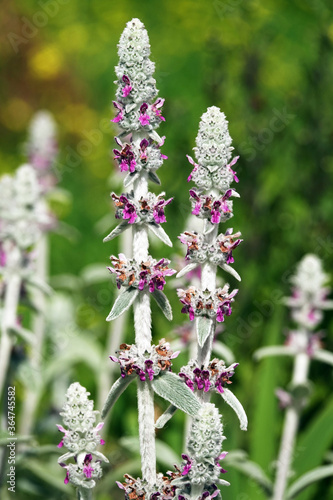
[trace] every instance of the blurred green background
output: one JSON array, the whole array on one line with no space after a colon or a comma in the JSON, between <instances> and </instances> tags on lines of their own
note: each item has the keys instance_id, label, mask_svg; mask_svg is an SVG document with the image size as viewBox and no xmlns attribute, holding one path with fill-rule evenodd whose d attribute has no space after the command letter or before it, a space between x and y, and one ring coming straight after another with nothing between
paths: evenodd
<instances>
[{"instance_id":1,"label":"blurred green background","mask_svg":"<svg viewBox=\"0 0 333 500\"><path fill-rule=\"evenodd\" d=\"M190 211L187 178L191 168L184 155L191 154L201 114L211 105L219 106L228 117L235 153L240 154L237 171L241 198L235 201L234 229L242 232L244 242L235 254L237 270L243 278L232 315L225 323L225 339L239 363L232 388L247 410L250 424L247 434L239 432L235 416L225 408L226 449L242 448L272 476L283 416L274 394L274 387L287 385L291 374L291 361L283 359L255 363L251 355L260 346L283 342L286 329L291 325L286 308L279 304L280 297L289 293L288 279L297 261L307 252L315 253L322 258L327 273L333 270L333 147L332 105L333 101L333 9L331 0L218 0L136 1L40 0L3 0L1 11L1 135L0 172L13 171L24 159L22 149L30 119L38 109L49 109L58 123L60 153L58 163L62 176L60 186L71 193L70 203L55 203L54 208L64 222L74 227L70 239L51 235L51 276L67 275L82 276L82 270L92 263L108 266L110 254L118 252L117 243L102 244L102 240L109 228L97 224L111 209L109 194L112 189L120 191L122 183L113 176L115 169L112 159L116 127L108 121L113 117L114 67L117 62L117 43L127 21L134 17L142 19L149 33L159 95L165 98L164 115L166 119L158 132L167 136L163 151L169 158L159 172L164 192L175 199L166 212L168 222L164 227L174 242L185 226ZM300 444L295 453L295 471L297 475L325 461L326 453L333 441L332 371L329 367L312 363L313 394L301 422ZM105 282L72 287L68 276L59 288L74 299L76 323L89 339L102 349L105 344L108 325L104 322L117 293L106 270ZM111 479L101 486L98 495L101 500L122 496L112 484L125 471L140 474L132 463L132 471L125 468L134 457L116 443L120 435L136 435L135 390L131 406L125 398L117 403L110 425L107 449L111 457ZM22 471L22 498L69 498L63 490L51 489L36 471ZM264 498L253 482L230 468L228 479L233 484L223 492L223 499L251 500ZM43 399L36 428L39 440L45 444L58 442L53 422L60 422L46 393ZM174 309L174 321L172 326L153 309L155 339L174 338L173 328L184 321L174 288L169 285L166 290ZM72 368L66 363L64 369L96 395L96 377L81 360ZM179 415L158 437L168 441L177 454L181 454L183 417ZM333 482L325 481L299 497L303 500L314 498L333 499ZM184 253L177 242L172 250L155 244L151 251L152 256L173 258ZM333 350L333 330L332 313L327 313L323 324L325 349ZM116 465L123 460L125 469L118 474ZM131 341L132 327L127 327L127 341ZM157 400L157 412L166 406ZM18 364L25 350L17 352Z\"/></svg>"}]
</instances>

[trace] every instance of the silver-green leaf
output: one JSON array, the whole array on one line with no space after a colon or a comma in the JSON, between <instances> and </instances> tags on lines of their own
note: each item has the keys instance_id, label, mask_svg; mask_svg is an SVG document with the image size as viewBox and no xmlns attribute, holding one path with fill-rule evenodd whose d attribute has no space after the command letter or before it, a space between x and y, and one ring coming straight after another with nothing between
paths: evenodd
<instances>
[{"instance_id":1,"label":"silver-green leaf","mask_svg":"<svg viewBox=\"0 0 333 500\"><path fill-rule=\"evenodd\" d=\"M297 353L295 349L289 346L286 346L282 345L280 346L267 346L259 349L255 351L254 356L254 358L257 362L265 357L274 356L293 356Z\"/></svg>"},{"instance_id":2,"label":"silver-green leaf","mask_svg":"<svg viewBox=\"0 0 333 500\"><path fill-rule=\"evenodd\" d=\"M175 406L191 416L196 416L201 406L200 402L194 394L178 376L170 372L160 373L160 376L153 379L152 384L153 389L158 395L171 403Z\"/></svg>"},{"instance_id":3,"label":"silver-green leaf","mask_svg":"<svg viewBox=\"0 0 333 500\"><path fill-rule=\"evenodd\" d=\"M102 410L101 415L102 419L104 419L109 411L110 411L112 407L120 396L128 386L135 378L135 376L127 376L123 378L120 377L115 381L110 390Z\"/></svg>"},{"instance_id":4,"label":"silver-green leaf","mask_svg":"<svg viewBox=\"0 0 333 500\"><path fill-rule=\"evenodd\" d=\"M155 223L150 223L148 226L151 231L163 242L167 245L171 247L173 246L171 241L169 237L162 227L159 225Z\"/></svg>"},{"instance_id":5,"label":"silver-green leaf","mask_svg":"<svg viewBox=\"0 0 333 500\"><path fill-rule=\"evenodd\" d=\"M153 182L159 185L161 184L161 182L159 178L153 171L149 171L148 178Z\"/></svg>"},{"instance_id":6,"label":"silver-green leaf","mask_svg":"<svg viewBox=\"0 0 333 500\"><path fill-rule=\"evenodd\" d=\"M161 143L162 141L162 139L155 130L153 130L149 132L149 136L155 141L158 143Z\"/></svg>"},{"instance_id":7,"label":"silver-green leaf","mask_svg":"<svg viewBox=\"0 0 333 500\"><path fill-rule=\"evenodd\" d=\"M225 263L219 266L223 269L223 270L227 272L237 279L239 281L241 281L241 278L237 271L231 266Z\"/></svg>"},{"instance_id":8,"label":"silver-green leaf","mask_svg":"<svg viewBox=\"0 0 333 500\"><path fill-rule=\"evenodd\" d=\"M241 430L247 430L248 423L248 419L244 409L242 405L235 395L228 389L224 387L224 392L220 394L225 401L235 412L240 422L240 426Z\"/></svg>"},{"instance_id":9,"label":"silver-green leaf","mask_svg":"<svg viewBox=\"0 0 333 500\"><path fill-rule=\"evenodd\" d=\"M168 299L164 293L162 291L155 289L151 294L167 319L171 321L173 317L172 312L171 306Z\"/></svg>"},{"instance_id":10,"label":"silver-green leaf","mask_svg":"<svg viewBox=\"0 0 333 500\"><path fill-rule=\"evenodd\" d=\"M11 327L9 331L10 334L19 336L20 337L26 342L30 344L30 345L34 345L36 337L35 336L32 332L18 325L14 325L16 326Z\"/></svg>"},{"instance_id":11,"label":"silver-green leaf","mask_svg":"<svg viewBox=\"0 0 333 500\"><path fill-rule=\"evenodd\" d=\"M198 316L196 319L196 329L199 346L202 347L209 336L209 335L213 333L213 327L214 323L212 319L208 318L205 316Z\"/></svg>"},{"instance_id":12,"label":"silver-green leaf","mask_svg":"<svg viewBox=\"0 0 333 500\"><path fill-rule=\"evenodd\" d=\"M333 353L332 353L329 351L321 349L319 349L314 352L313 359L329 364L333 366Z\"/></svg>"},{"instance_id":13,"label":"silver-green leaf","mask_svg":"<svg viewBox=\"0 0 333 500\"><path fill-rule=\"evenodd\" d=\"M221 358L228 364L230 364L234 363L235 359L233 352L223 343L219 341L215 341L213 344L213 352L215 353Z\"/></svg>"},{"instance_id":14,"label":"silver-green leaf","mask_svg":"<svg viewBox=\"0 0 333 500\"><path fill-rule=\"evenodd\" d=\"M187 265L180 271L178 273L176 276L176 278L179 278L183 276L189 272L195 269L199 264L194 262Z\"/></svg>"},{"instance_id":15,"label":"silver-green leaf","mask_svg":"<svg viewBox=\"0 0 333 500\"><path fill-rule=\"evenodd\" d=\"M135 180L139 178L140 174L136 172L134 173L130 173L125 177L124 182L124 187L126 188L130 186Z\"/></svg>"},{"instance_id":16,"label":"silver-green leaf","mask_svg":"<svg viewBox=\"0 0 333 500\"><path fill-rule=\"evenodd\" d=\"M271 495L273 488L272 482L267 476L263 469L256 463L248 460L246 453L241 450L235 450L230 452L229 452L224 461L225 466L229 468L229 466L239 471L250 478L258 484L267 494Z\"/></svg>"},{"instance_id":17,"label":"silver-green leaf","mask_svg":"<svg viewBox=\"0 0 333 500\"><path fill-rule=\"evenodd\" d=\"M164 426L172 417L178 409L177 407L172 404L171 404L164 413L160 416L156 422L155 427L159 429L164 427Z\"/></svg>"},{"instance_id":18,"label":"silver-green leaf","mask_svg":"<svg viewBox=\"0 0 333 500\"><path fill-rule=\"evenodd\" d=\"M129 227L130 225L128 222L124 221L120 224L109 233L103 240L103 242L106 242L110 241L119 235Z\"/></svg>"},{"instance_id":19,"label":"silver-green leaf","mask_svg":"<svg viewBox=\"0 0 333 500\"><path fill-rule=\"evenodd\" d=\"M111 311L105 321L111 321L117 318L131 306L139 293L138 288L130 287L118 296L111 310Z\"/></svg>"},{"instance_id":20,"label":"silver-green leaf","mask_svg":"<svg viewBox=\"0 0 333 500\"><path fill-rule=\"evenodd\" d=\"M288 500L295 498L300 492L313 483L320 480L333 475L333 465L324 466L318 467L306 473L299 478L291 485L287 491L286 498Z\"/></svg>"}]
</instances>

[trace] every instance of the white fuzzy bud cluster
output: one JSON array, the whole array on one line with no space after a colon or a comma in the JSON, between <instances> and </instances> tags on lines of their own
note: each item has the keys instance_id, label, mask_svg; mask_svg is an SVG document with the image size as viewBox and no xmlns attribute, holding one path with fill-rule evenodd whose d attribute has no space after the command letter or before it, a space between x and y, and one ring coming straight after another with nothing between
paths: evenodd
<instances>
[{"instance_id":1,"label":"white fuzzy bud cluster","mask_svg":"<svg viewBox=\"0 0 333 500\"><path fill-rule=\"evenodd\" d=\"M210 403L205 403L199 411L197 417L193 419L192 425L187 446L189 455L193 461L191 468L188 475L192 483L216 483L220 475L220 467L216 465L221 452L222 443L225 438L223 435L223 426L221 422L221 417L216 406Z\"/></svg>"},{"instance_id":2,"label":"white fuzzy bud cluster","mask_svg":"<svg viewBox=\"0 0 333 500\"><path fill-rule=\"evenodd\" d=\"M154 63L149 59L150 51L150 46L147 32L142 22L138 19L132 19L126 26L121 36L118 47L119 63L115 69L118 80L115 82L118 86L116 96L117 100L114 104L118 111L118 115L113 121L119 124L122 129L127 132L131 132L140 130L151 131L157 128L162 120L164 119L161 115L161 110L164 100L159 98L155 103L152 102L157 95L156 82L152 76L155 69Z\"/></svg>"},{"instance_id":3,"label":"white fuzzy bud cluster","mask_svg":"<svg viewBox=\"0 0 333 500\"><path fill-rule=\"evenodd\" d=\"M99 479L102 475L101 460L107 462L108 460L104 455L96 450L97 446L104 443L98 434L105 423L100 423L95 426L96 421L96 417L99 412L93 409L94 402L87 397L91 394L78 383L73 383L68 389L66 395L66 401L60 414L63 418L64 425L68 428L57 425L59 431L65 434L58 446L60 448L65 446L69 451L63 455L58 459L58 463L67 470L65 481L66 485L69 481L78 487L91 488L95 486L95 479ZM66 463L70 459L74 459L74 462Z\"/></svg>"},{"instance_id":4,"label":"white fuzzy bud cluster","mask_svg":"<svg viewBox=\"0 0 333 500\"><path fill-rule=\"evenodd\" d=\"M126 26L120 38L118 48L119 64L114 68L118 79L117 99L121 101L133 102L141 105L142 103L155 98L157 94L156 81L153 77L155 69L155 64L149 58L151 52L148 34L142 22L138 19L134 17ZM127 76L131 83L132 89L125 98L124 91L126 84L123 80L123 75Z\"/></svg>"},{"instance_id":5,"label":"white fuzzy bud cluster","mask_svg":"<svg viewBox=\"0 0 333 500\"><path fill-rule=\"evenodd\" d=\"M293 286L293 296L286 299L286 303L292 308L292 319L301 326L311 330L315 329L321 321L323 317L323 310L333 308L333 301L327 300L326 298L330 291L329 287L325 286L329 278L327 274L323 271L322 262L316 255L308 254L299 263L295 274L291 279Z\"/></svg>"},{"instance_id":6,"label":"white fuzzy bud cluster","mask_svg":"<svg viewBox=\"0 0 333 500\"><path fill-rule=\"evenodd\" d=\"M225 438L223 435L223 427L218 410L212 403L204 403L199 411L197 416L193 419L187 446L188 450L188 454L182 455L183 461L182 479L176 479L172 482L177 486L178 499L181 496L185 498L198 499L204 498L208 495L204 492L212 493L218 484L222 484L229 485L227 481L219 479L221 473L226 472L218 462L226 456L227 452L221 453L222 443Z\"/></svg>"},{"instance_id":7,"label":"white fuzzy bud cluster","mask_svg":"<svg viewBox=\"0 0 333 500\"><path fill-rule=\"evenodd\" d=\"M4 175L0 181L0 242L6 245L8 241L13 245L21 249L27 249L35 244L39 239L43 230L45 230L51 223L51 219L46 209L41 197L41 192L36 173L32 166L25 164L20 167L16 172L14 176Z\"/></svg>"},{"instance_id":8,"label":"white fuzzy bud cluster","mask_svg":"<svg viewBox=\"0 0 333 500\"><path fill-rule=\"evenodd\" d=\"M229 189L231 183L234 179L235 175L230 166L228 165L231 158L233 147L231 147L232 140L228 130L228 122L224 114L219 108L212 106L202 115L196 140L195 155L198 162L192 174L192 180L196 183L198 187L207 190L213 188L223 192Z\"/></svg>"}]
</instances>

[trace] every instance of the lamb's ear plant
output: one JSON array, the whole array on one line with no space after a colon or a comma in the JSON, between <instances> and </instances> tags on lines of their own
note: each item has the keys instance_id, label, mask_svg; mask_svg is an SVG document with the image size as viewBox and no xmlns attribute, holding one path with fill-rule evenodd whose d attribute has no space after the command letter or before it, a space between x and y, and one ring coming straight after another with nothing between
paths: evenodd
<instances>
[{"instance_id":1,"label":"lamb's ear plant","mask_svg":"<svg viewBox=\"0 0 333 500\"><path fill-rule=\"evenodd\" d=\"M278 458L276 465L276 476L274 485L273 500L292 499L305 488L314 482L333 474L333 465L319 467L296 479L290 486L289 479L292 474L293 460L301 415L308 402L310 394L310 366L312 361L317 361L333 365L333 354L323 349L320 338L320 332L316 332L318 326L322 320L324 310L333 308L333 301L326 299L330 290L326 285L328 277L323 270L321 261L316 255L308 254L299 263L296 272L291 278L292 288L292 296L284 300L291 309L292 319L297 327L290 331L285 345L260 348L256 353L256 358L261 359L267 356L288 356L294 359L292 378L287 392L278 388L277 393L282 407L286 408L286 412Z\"/></svg>"},{"instance_id":2,"label":"lamb's ear plant","mask_svg":"<svg viewBox=\"0 0 333 500\"><path fill-rule=\"evenodd\" d=\"M119 63L116 69L118 91L114 104L118 115L112 120L120 126L121 132L116 139L117 147L113 150L121 171L127 172L124 184L128 191L119 196L111 192L116 208L116 216L121 222L103 241L109 241L131 227L133 232L133 258L123 255L111 256L110 272L115 275L118 288L123 290L115 301L107 320L115 320L133 304L135 339L134 345L122 344L118 356L111 356L111 360L120 364L121 376L111 388L102 412L103 419L116 400L129 384L136 379L138 384L138 414L142 477L142 484L148 494L153 493L159 480L156 474L155 431L154 412L154 392L184 411L196 416L201 404L190 389L182 383L178 376L170 372L172 359L178 354L170 351L169 344L162 339L158 345L152 345L150 296L152 296L168 320L172 319L171 305L164 293L165 277L173 275L175 271L169 267L169 262L166 258L154 259L149 254L148 232L151 232L170 247L172 243L161 225L166 221L164 210L172 199L165 200L163 192L158 196L148 191L148 181L161 184L156 172L166 158L160 151L164 139L157 134L156 130L164 119L162 112L163 99L157 97L157 91L153 77L154 65L149 59L150 47L147 32L140 20L134 19L127 24L118 45Z\"/></svg>"},{"instance_id":3,"label":"lamb's ear plant","mask_svg":"<svg viewBox=\"0 0 333 500\"><path fill-rule=\"evenodd\" d=\"M25 148L25 152L31 165L34 169L38 179L41 195L41 202L48 211L47 195L54 189L57 180L52 171L58 152L56 125L52 115L47 110L37 112L33 117L30 124L28 138ZM33 295L33 301L39 310L33 315L32 328L34 335L34 341L32 345L28 362L31 375L30 380L26 387L26 393L23 401L22 418L18 429L22 435L28 435L32 432L43 379L40 375L42 367L42 357L44 346L46 324L45 320L47 304L45 292L35 288ZM36 245L36 252L35 275L38 281L42 283L48 283L49 251L48 233L44 232Z\"/></svg>"},{"instance_id":4,"label":"lamb's ear plant","mask_svg":"<svg viewBox=\"0 0 333 500\"><path fill-rule=\"evenodd\" d=\"M230 198L240 196L230 185L234 181L239 181L232 167L239 158L231 159L232 149L226 116L216 107L210 107L201 117L195 150L197 164L190 156L188 159L194 168L188 179L195 182L197 188L189 190L193 208L192 214L204 220L203 232L185 231L180 237L180 241L187 246L186 259L190 262L176 275L180 277L201 265L201 288L191 286L187 289L178 289L178 295L183 306L182 312L189 315L189 319L195 322L197 341L197 353L196 358L183 367L179 375L187 386L198 395L202 401L209 402L212 391L216 391L235 411L240 421L241 429L247 430L247 419L246 414L240 402L226 386L231 383L231 378L237 363L227 367L223 361L211 357L216 324L221 322L232 313L232 304L238 289L229 292L230 285L226 284L221 288L216 288L216 275L218 266L239 281L240 277L231 265L234 261L233 251L241 242L239 231L234 234L231 228L218 235L219 223L228 221L233 216L233 205ZM157 423L159 427L163 426L177 409L170 407Z\"/></svg>"},{"instance_id":5,"label":"lamb's ear plant","mask_svg":"<svg viewBox=\"0 0 333 500\"><path fill-rule=\"evenodd\" d=\"M0 398L3 391L9 367L12 347L16 339L21 339L25 342L33 345L35 341L33 333L22 325L18 315L18 308L21 294L29 287L40 288L44 291L48 291L48 286L35 276L35 249L44 232L52 225L52 219L43 202L40 186L36 173L31 165L26 164L19 167L14 176L6 175L0 179L0 247L1 257L0 264L1 286L2 309L0 349Z\"/></svg>"},{"instance_id":6,"label":"lamb's ear plant","mask_svg":"<svg viewBox=\"0 0 333 500\"><path fill-rule=\"evenodd\" d=\"M101 462L108 462L108 460L97 448L99 444L105 444L104 440L100 437L99 432L103 427L103 421L95 425L98 411L93 410L94 403L88 397L90 393L86 391L86 389L76 382L69 387L66 394L66 401L64 405L63 410L60 414L63 418L64 426L57 424L58 430L64 434L58 446L60 448L65 447L68 451L58 458L58 462L66 471L65 484L70 483L76 486L79 500L90 500L92 497L92 490L96 484L96 480L101 479L102 473Z\"/></svg>"}]
</instances>

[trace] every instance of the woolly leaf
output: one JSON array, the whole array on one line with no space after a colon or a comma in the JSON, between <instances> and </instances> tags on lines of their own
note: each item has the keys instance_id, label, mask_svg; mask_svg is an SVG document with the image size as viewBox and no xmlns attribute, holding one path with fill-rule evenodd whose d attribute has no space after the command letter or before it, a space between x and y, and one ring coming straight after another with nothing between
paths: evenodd
<instances>
[{"instance_id":1,"label":"woolly leaf","mask_svg":"<svg viewBox=\"0 0 333 500\"><path fill-rule=\"evenodd\" d=\"M115 381L110 390L106 400L103 407L101 414L103 420L114 404L120 396L128 386L135 378L135 376L125 376L124 378L120 377Z\"/></svg>"},{"instance_id":2,"label":"woolly leaf","mask_svg":"<svg viewBox=\"0 0 333 500\"><path fill-rule=\"evenodd\" d=\"M9 331L10 334L19 336L20 337L26 342L30 344L30 345L34 345L36 337L35 336L32 332L18 325L15 326L10 328Z\"/></svg>"},{"instance_id":3,"label":"woolly leaf","mask_svg":"<svg viewBox=\"0 0 333 500\"><path fill-rule=\"evenodd\" d=\"M320 349L316 351L315 350L313 357L315 360L323 362L329 364L333 366L333 353L329 352L329 351L321 349Z\"/></svg>"},{"instance_id":4,"label":"woolly leaf","mask_svg":"<svg viewBox=\"0 0 333 500\"><path fill-rule=\"evenodd\" d=\"M164 427L164 426L172 417L178 409L177 407L171 404L164 413L160 416L156 422L155 427L159 429Z\"/></svg>"},{"instance_id":5,"label":"woolly leaf","mask_svg":"<svg viewBox=\"0 0 333 500\"><path fill-rule=\"evenodd\" d=\"M124 221L120 224L114 229L103 239L103 242L107 242L110 241L119 235L129 227L130 225L128 222Z\"/></svg>"},{"instance_id":6,"label":"woolly leaf","mask_svg":"<svg viewBox=\"0 0 333 500\"><path fill-rule=\"evenodd\" d=\"M254 481L269 495L273 494L272 493L273 486L271 480L267 476L262 468L257 464L247 459L245 452L239 450L236 450L229 452L224 461L225 466L229 468L229 466L239 471L250 478Z\"/></svg>"},{"instance_id":7,"label":"woolly leaf","mask_svg":"<svg viewBox=\"0 0 333 500\"><path fill-rule=\"evenodd\" d=\"M191 416L195 417L201 406L199 401L194 394L178 376L170 372L162 373L151 382L153 389L158 395L171 403L175 406Z\"/></svg>"},{"instance_id":8,"label":"woolly leaf","mask_svg":"<svg viewBox=\"0 0 333 500\"><path fill-rule=\"evenodd\" d=\"M214 352L222 359L228 364L230 364L234 363L235 359L233 352L223 343L219 341L215 341L213 344L213 352Z\"/></svg>"},{"instance_id":9,"label":"woolly leaf","mask_svg":"<svg viewBox=\"0 0 333 500\"><path fill-rule=\"evenodd\" d=\"M294 356L296 353L295 349L289 346L286 346L283 345L279 346L268 346L258 349L254 354L254 359L258 361L263 358L265 357L272 356Z\"/></svg>"},{"instance_id":10,"label":"woolly leaf","mask_svg":"<svg viewBox=\"0 0 333 500\"><path fill-rule=\"evenodd\" d=\"M155 130L153 130L149 132L149 136L155 141L158 143L161 143L162 141L162 139Z\"/></svg>"},{"instance_id":11,"label":"woolly leaf","mask_svg":"<svg viewBox=\"0 0 333 500\"><path fill-rule=\"evenodd\" d=\"M173 317L172 312L171 306L168 299L164 293L161 291L156 289L151 294L162 311L166 318L170 321L171 321Z\"/></svg>"},{"instance_id":12,"label":"woolly leaf","mask_svg":"<svg viewBox=\"0 0 333 500\"><path fill-rule=\"evenodd\" d=\"M155 173L151 171L149 171L148 178L153 182L159 185L161 184L161 182L159 178L156 174L157 173Z\"/></svg>"},{"instance_id":13,"label":"woolly leaf","mask_svg":"<svg viewBox=\"0 0 333 500\"><path fill-rule=\"evenodd\" d=\"M167 245L171 247L173 246L171 241L169 237L161 226L155 223L151 223L149 224L148 225L149 229L163 242Z\"/></svg>"},{"instance_id":14,"label":"woolly leaf","mask_svg":"<svg viewBox=\"0 0 333 500\"><path fill-rule=\"evenodd\" d=\"M198 316L196 319L196 329L199 346L202 347L209 336L209 335L213 333L213 320L204 316Z\"/></svg>"},{"instance_id":15,"label":"woolly leaf","mask_svg":"<svg viewBox=\"0 0 333 500\"><path fill-rule=\"evenodd\" d=\"M330 476L333 476L333 465L324 466L318 467L306 473L299 478L291 485L287 491L286 498L288 500L295 498L299 493L311 484L315 482Z\"/></svg>"},{"instance_id":16,"label":"woolly leaf","mask_svg":"<svg viewBox=\"0 0 333 500\"><path fill-rule=\"evenodd\" d=\"M111 311L105 321L111 321L117 318L131 306L139 293L138 289L133 287L129 287L122 293L118 296L113 306Z\"/></svg>"},{"instance_id":17,"label":"woolly leaf","mask_svg":"<svg viewBox=\"0 0 333 500\"><path fill-rule=\"evenodd\" d=\"M221 395L222 397L225 401L235 412L240 422L240 426L241 430L247 430L248 421L247 416L244 409L242 405L235 395L228 389L224 387L224 391Z\"/></svg>"},{"instance_id":18,"label":"woolly leaf","mask_svg":"<svg viewBox=\"0 0 333 500\"><path fill-rule=\"evenodd\" d=\"M239 281L241 281L241 278L237 271L231 266L227 264L222 264L220 267L225 271L227 272L234 277Z\"/></svg>"},{"instance_id":19,"label":"woolly leaf","mask_svg":"<svg viewBox=\"0 0 333 500\"><path fill-rule=\"evenodd\" d=\"M135 180L139 178L140 174L136 172L134 173L130 173L125 177L124 182L124 187L129 187Z\"/></svg>"},{"instance_id":20,"label":"woolly leaf","mask_svg":"<svg viewBox=\"0 0 333 500\"><path fill-rule=\"evenodd\" d=\"M38 277L34 276L33 277L29 277L27 280L27 283L33 287L37 288L45 294L47 295L51 295L53 291L51 287L46 283L39 279Z\"/></svg>"},{"instance_id":21,"label":"woolly leaf","mask_svg":"<svg viewBox=\"0 0 333 500\"><path fill-rule=\"evenodd\" d=\"M194 262L187 265L180 271L178 273L176 276L176 278L179 278L183 276L189 272L195 269L198 265L198 263L194 263Z\"/></svg>"}]
</instances>

